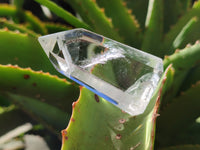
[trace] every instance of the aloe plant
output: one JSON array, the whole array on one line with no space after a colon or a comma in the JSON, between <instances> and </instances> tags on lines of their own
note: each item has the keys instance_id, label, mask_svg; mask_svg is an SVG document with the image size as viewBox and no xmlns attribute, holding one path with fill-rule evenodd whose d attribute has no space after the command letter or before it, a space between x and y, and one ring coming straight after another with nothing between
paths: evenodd
<instances>
[{"instance_id":1,"label":"aloe plant","mask_svg":"<svg viewBox=\"0 0 200 150\"><path fill-rule=\"evenodd\" d=\"M21 147L14 147L17 149L26 147L26 134L37 134L44 138L51 149L74 150L72 149L85 150L103 149L130 150L149 150L156 149L160 150L171 149L179 149L186 150L199 149L200 145L199 138L200 125L199 120L200 113L199 109L200 83L200 37L200 1L182 0L139 0L111 0L107 1L103 0L64 0L61 4L67 4L67 7L61 7L59 1L41 0L29 1L15 0L7 4L0 3L0 100L0 150L9 141L16 142L16 139L9 139L2 145L1 140L6 133L23 124L29 121L34 127L22 135L16 135L18 142L21 141ZM85 87L80 87L57 72L52 66L39 44L37 40L39 36L60 31L72 29L73 28L84 28L155 55L159 57L163 58L165 71L155 92L146 110L142 115L132 116L122 111L102 98L89 91ZM47 17L42 13L34 14L24 8L28 8L40 9L40 5L46 6L54 16L61 19L57 22L51 18ZM109 76L109 71L104 73Z\"/></svg>"}]
</instances>

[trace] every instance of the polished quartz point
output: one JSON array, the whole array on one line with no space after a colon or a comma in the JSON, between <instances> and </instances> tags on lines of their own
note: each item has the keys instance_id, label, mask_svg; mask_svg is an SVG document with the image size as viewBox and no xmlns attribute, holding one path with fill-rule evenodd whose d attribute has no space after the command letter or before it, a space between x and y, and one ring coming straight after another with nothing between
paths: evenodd
<instances>
[{"instance_id":1,"label":"polished quartz point","mask_svg":"<svg viewBox=\"0 0 200 150\"><path fill-rule=\"evenodd\" d=\"M39 37L39 41L50 60L54 66L59 72L83 86L87 88L131 115L135 116L143 113L145 110L157 86L163 71L163 64L162 59L152 55L115 41L84 29L75 29Z\"/></svg>"}]
</instances>

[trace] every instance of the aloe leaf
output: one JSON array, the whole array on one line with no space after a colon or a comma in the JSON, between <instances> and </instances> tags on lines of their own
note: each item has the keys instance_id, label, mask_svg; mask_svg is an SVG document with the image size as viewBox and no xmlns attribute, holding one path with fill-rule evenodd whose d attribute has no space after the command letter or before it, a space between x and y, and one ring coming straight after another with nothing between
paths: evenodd
<instances>
[{"instance_id":1,"label":"aloe leaf","mask_svg":"<svg viewBox=\"0 0 200 150\"><path fill-rule=\"evenodd\" d=\"M200 93L199 94L200 88L200 82L197 82L196 85L195 85L188 90L184 92L178 97L175 99L167 106L160 112L161 115L157 121L157 135L160 146L167 146L171 144L175 144L176 142L176 136L177 136L182 132L187 129L188 126L194 122L196 118L200 115L200 103L199 99ZM161 137L166 140L160 140Z\"/></svg>"},{"instance_id":2,"label":"aloe leaf","mask_svg":"<svg viewBox=\"0 0 200 150\"><path fill-rule=\"evenodd\" d=\"M194 1L190 0L179 0L181 3L182 10L183 12L187 12L187 11L191 6Z\"/></svg>"},{"instance_id":3,"label":"aloe leaf","mask_svg":"<svg viewBox=\"0 0 200 150\"><path fill-rule=\"evenodd\" d=\"M83 22L82 22L72 15L72 14L60 7L55 3L49 0L34 0L36 1L42 5L46 6L48 8L54 13L58 16L62 18L67 22L72 25L78 28L92 29L88 26L88 25Z\"/></svg>"},{"instance_id":4,"label":"aloe leaf","mask_svg":"<svg viewBox=\"0 0 200 150\"><path fill-rule=\"evenodd\" d=\"M184 49L176 51L173 55L169 56L167 56L164 60L164 68L166 68L169 64L173 64L173 67L178 70L180 71L182 70L191 68L192 64L194 64L200 60L200 43L198 42L197 41L194 45L186 47ZM186 60L188 61L185 61Z\"/></svg>"},{"instance_id":5,"label":"aloe leaf","mask_svg":"<svg viewBox=\"0 0 200 150\"><path fill-rule=\"evenodd\" d=\"M173 42L178 35L183 29L186 24L194 17L195 17L199 18L200 16L200 1L196 1L194 4L192 9L187 12L189 13L187 13L181 17L178 21L172 28L165 36L164 39L165 39L163 43L162 50L164 54L172 54L173 52L174 51L169 51L168 53L168 51L172 46Z\"/></svg>"},{"instance_id":6,"label":"aloe leaf","mask_svg":"<svg viewBox=\"0 0 200 150\"><path fill-rule=\"evenodd\" d=\"M9 32L6 28L5 30L0 30L0 54L1 52L0 59L0 64L13 64L13 65L17 64L21 67L30 67L34 70L42 70L45 72L50 72L51 74L55 74L59 75L50 62L47 57L43 50L39 44L37 38L31 37L25 34L18 33L10 31Z\"/></svg>"},{"instance_id":7,"label":"aloe leaf","mask_svg":"<svg viewBox=\"0 0 200 150\"><path fill-rule=\"evenodd\" d=\"M37 34L31 30L30 30L23 26L18 24L12 23L14 22L9 21L4 18L0 18L0 28L8 28L10 30L14 31L18 31L22 33L27 33L27 34L36 38L38 37L38 34Z\"/></svg>"},{"instance_id":8,"label":"aloe leaf","mask_svg":"<svg viewBox=\"0 0 200 150\"><path fill-rule=\"evenodd\" d=\"M181 87L181 91L184 91L189 88L199 80L200 74L200 64L198 64L192 68L184 81L184 83Z\"/></svg>"},{"instance_id":9,"label":"aloe leaf","mask_svg":"<svg viewBox=\"0 0 200 150\"><path fill-rule=\"evenodd\" d=\"M70 117L67 113L63 111L58 108L54 107L43 102L41 102L36 99L31 98L19 95L8 93L6 93L7 97L18 106L31 116L47 127L51 130L58 135L60 135L60 131L66 124ZM49 110L51 111L48 111Z\"/></svg>"},{"instance_id":10,"label":"aloe leaf","mask_svg":"<svg viewBox=\"0 0 200 150\"><path fill-rule=\"evenodd\" d=\"M183 0L181 1L182 0L167 0L169 1L164 0L163 3L164 1L164 30L165 32L169 31L170 27L176 23L179 18L183 13L183 9L184 9L182 5L185 5L184 7L187 7L187 6L188 5L184 3L189 3L185 1L188 1L189 0L185 0L183 1L185 2L182 2Z\"/></svg>"},{"instance_id":11,"label":"aloe leaf","mask_svg":"<svg viewBox=\"0 0 200 150\"><path fill-rule=\"evenodd\" d=\"M51 34L49 33L54 33L67 30L72 29L72 27L63 25L62 24L54 23L45 23L45 28L46 28L48 33Z\"/></svg>"},{"instance_id":12,"label":"aloe leaf","mask_svg":"<svg viewBox=\"0 0 200 150\"><path fill-rule=\"evenodd\" d=\"M199 26L200 26L200 22L198 18L197 17L193 17L183 28L174 40L171 47L168 52L171 53L176 49L179 48L184 48L184 46L188 43L192 42L192 44L195 40L200 38L200 32L198 32Z\"/></svg>"},{"instance_id":13,"label":"aloe leaf","mask_svg":"<svg viewBox=\"0 0 200 150\"><path fill-rule=\"evenodd\" d=\"M79 91L78 87L75 86L68 82L64 79L61 79L56 76L53 76L48 73L38 72L33 71L29 68L30 69L23 69L18 67L18 66L5 65L0 65L0 90L2 91L15 93L21 95L28 96L34 98L36 98L47 103L55 106L69 113L71 113L71 105L73 101L77 98Z\"/></svg>"},{"instance_id":14,"label":"aloe leaf","mask_svg":"<svg viewBox=\"0 0 200 150\"><path fill-rule=\"evenodd\" d=\"M199 133L200 129L199 117L191 122L190 123L188 127L180 132L179 134L174 137L174 141L175 141L173 145L183 145L188 144L199 145L200 143L200 141L198 140L200 137Z\"/></svg>"},{"instance_id":15,"label":"aloe leaf","mask_svg":"<svg viewBox=\"0 0 200 150\"><path fill-rule=\"evenodd\" d=\"M145 19L147 14L148 4L149 0L123 0L124 4L125 5L129 8L127 9L131 9L132 11L139 23L141 28L144 29L145 27Z\"/></svg>"},{"instance_id":16,"label":"aloe leaf","mask_svg":"<svg viewBox=\"0 0 200 150\"><path fill-rule=\"evenodd\" d=\"M200 145L176 145L178 146L174 146L158 149L161 150L200 150Z\"/></svg>"},{"instance_id":17,"label":"aloe leaf","mask_svg":"<svg viewBox=\"0 0 200 150\"><path fill-rule=\"evenodd\" d=\"M38 33L42 34L46 34L47 32L45 28L44 23L42 22L35 16L31 13L31 12L27 11L22 12L24 13L24 20L22 21L28 22L33 30ZM13 6L5 4L1 4L0 7L0 17L10 17L14 18L17 12L17 10L15 6Z\"/></svg>"},{"instance_id":18,"label":"aloe leaf","mask_svg":"<svg viewBox=\"0 0 200 150\"><path fill-rule=\"evenodd\" d=\"M146 29L144 35L144 39L142 45L142 50L143 50L152 54L159 56L161 56L160 48L161 44L162 35L163 29L163 22L162 24L163 16L163 1L159 0L150 0L149 3L147 15L145 25Z\"/></svg>"},{"instance_id":19,"label":"aloe leaf","mask_svg":"<svg viewBox=\"0 0 200 150\"><path fill-rule=\"evenodd\" d=\"M84 21L85 21L91 26L94 31L105 36L118 41L121 42L123 42L123 40L115 30L113 26L112 19L110 19L106 16L104 10L99 7L95 1L87 0L81 1L83 0L76 0L70 1L64 0L68 3L80 14Z\"/></svg>"},{"instance_id":20,"label":"aloe leaf","mask_svg":"<svg viewBox=\"0 0 200 150\"><path fill-rule=\"evenodd\" d=\"M22 7L24 3L24 0L12 0L11 3L15 6L19 8L23 8Z\"/></svg>"},{"instance_id":21,"label":"aloe leaf","mask_svg":"<svg viewBox=\"0 0 200 150\"><path fill-rule=\"evenodd\" d=\"M11 3L12 5L16 7L16 15L17 16L13 17L13 20L17 23L19 23L23 21L24 19L24 13L23 8L24 0L12 0Z\"/></svg>"},{"instance_id":22,"label":"aloe leaf","mask_svg":"<svg viewBox=\"0 0 200 150\"><path fill-rule=\"evenodd\" d=\"M126 7L122 1L123 0L111 0L107 1L101 0L97 0L97 4L101 7L102 10L106 9L105 10L106 15L110 18L112 18L112 22L114 27L119 34L124 40L125 43L134 47L139 48L141 43L141 33L138 22L137 21L131 10ZM111 8L112 6L112 10Z\"/></svg>"},{"instance_id":23,"label":"aloe leaf","mask_svg":"<svg viewBox=\"0 0 200 150\"><path fill-rule=\"evenodd\" d=\"M63 141L62 150L81 149L116 149L138 149L145 150L153 148L153 140L155 120L156 119L157 105L154 107L156 102L160 103L159 102L162 91L165 85L164 81L168 79L168 76L171 76L172 71L169 67L165 73L162 78L159 85L157 90L148 107L144 114L137 116L132 116L122 111L112 104L99 97L85 88L81 88L81 91L79 99L77 102L73 103L73 111L68 128L62 131Z\"/></svg>"},{"instance_id":24,"label":"aloe leaf","mask_svg":"<svg viewBox=\"0 0 200 150\"><path fill-rule=\"evenodd\" d=\"M197 42L197 43L191 46L189 46L179 51L176 51L173 55L165 57L164 62L164 68L165 68L170 64L172 64L175 71L174 82L171 87L166 94L165 97L162 102L162 106L163 108L166 104L171 102L173 98L173 97L177 95L182 84L184 84L184 80L185 80L191 68L197 64L200 59L200 43Z\"/></svg>"}]
</instances>

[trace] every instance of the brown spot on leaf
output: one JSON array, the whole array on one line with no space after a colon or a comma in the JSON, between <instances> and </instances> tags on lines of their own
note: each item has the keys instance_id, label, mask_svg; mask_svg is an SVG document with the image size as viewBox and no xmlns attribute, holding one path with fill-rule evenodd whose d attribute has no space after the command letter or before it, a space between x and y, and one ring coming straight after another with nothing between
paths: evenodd
<instances>
[{"instance_id":1,"label":"brown spot on leaf","mask_svg":"<svg viewBox=\"0 0 200 150\"><path fill-rule=\"evenodd\" d=\"M69 137L65 136L65 140L68 140L68 138Z\"/></svg>"},{"instance_id":2,"label":"brown spot on leaf","mask_svg":"<svg viewBox=\"0 0 200 150\"><path fill-rule=\"evenodd\" d=\"M66 130L62 130L62 135L64 135L64 137L67 133L67 131Z\"/></svg>"},{"instance_id":3,"label":"brown spot on leaf","mask_svg":"<svg viewBox=\"0 0 200 150\"><path fill-rule=\"evenodd\" d=\"M75 119L73 118L70 119L72 120L70 121L75 122Z\"/></svg>"},{"instance_id":4,"label":"brown spot on leaf","mask_svg":"<svg viewBox=\"0 0 200 150\"><path fill-rule=\"evenodd\" d=\"M118 122L122 124L126 122L126 120L122 118L123 119L118 120L120 121Z\"/></svg>"},{"instance_id":5,"label":"brown spot on leaf","mask_svg":"<svg viewBox=\"0 0 200 150\"><path fill-rule=\"evenodd\" d=\"M117 134L116 137L117 140L120 140L122 136L120 135L122 134Z\"/></svg>"},{"instance_id":6,"label":"brown spot on leaf","mask_svg":"<svg viewBox=\"0 0 200 150\"><path fill-rule=\"evenodd\" d=\"M63 130L61 131L63 139L68 140L67 131L65 130Z\"/></svg>"},{"instance_id":7,"label":"brown spot on leaf","mask_svg":"<svg viewBox=\"0 0 200 150\"><path fill-rule=\"evenodd\" d=\"M38 85L35 83L31 84L35 87Z\"/></svg>"},{"instance_id":8,"label":"brown spot on leaf","mask_svg":"<svg viewBox=\"0 0 200 150\"><path fill-rule=\"evenodd\" d=\"M96 102L99 102L100 100L98 96L99 95L94 94L94 95Z\"/></svg>"},{"instance_id":9,"label":"brown spot on leaf","mask_svg":"<svg viewBox=\"0 0 200 150\"><path fill-rule=\"evenodd\" d=\"M24 79L29 79L30 77L30 75L26 74L24 75Z\"/></svg>"}]
</instances>

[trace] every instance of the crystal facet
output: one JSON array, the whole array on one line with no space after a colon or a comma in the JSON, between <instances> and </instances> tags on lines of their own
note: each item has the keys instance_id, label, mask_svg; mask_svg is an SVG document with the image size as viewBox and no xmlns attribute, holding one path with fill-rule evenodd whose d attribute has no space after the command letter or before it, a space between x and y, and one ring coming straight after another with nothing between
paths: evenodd
<instances>
[{"instance_id":1,"label":"crystal facet","mask_svg":"<svg viewBox=\"0 0 200 150\"><path fill-rule=\"evenodd\" d=\"M39 41L53 65L59 72L92 91L131 115L138 115L144 112L156 88L163 71L163 64L162 59L152 55L120 43L87 30L83 29L76 29L72 30L66 31L39 37Z\"/></svg>"}]
</instances>

